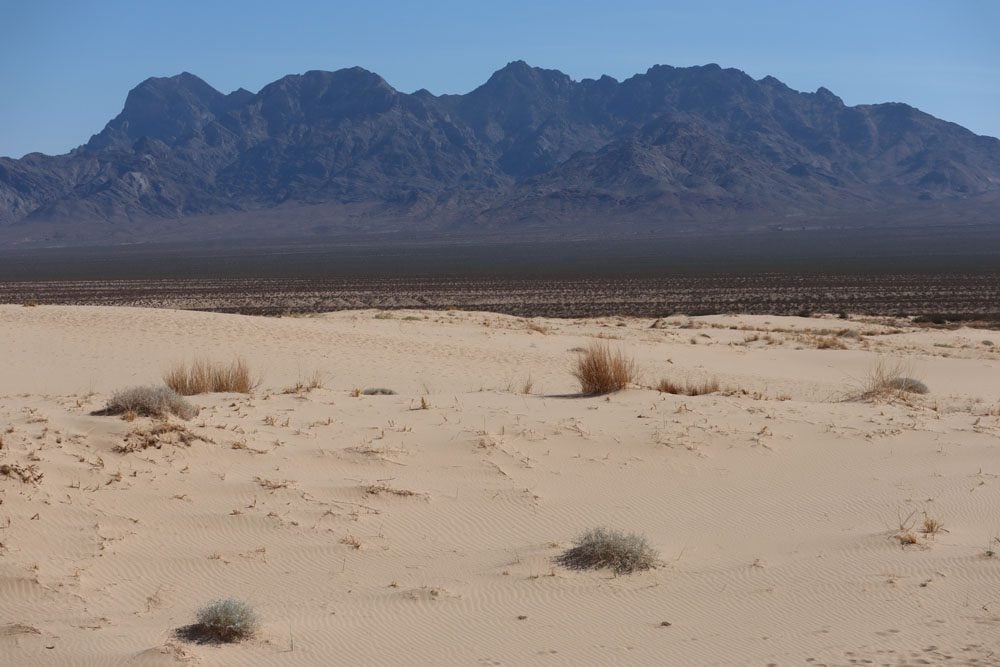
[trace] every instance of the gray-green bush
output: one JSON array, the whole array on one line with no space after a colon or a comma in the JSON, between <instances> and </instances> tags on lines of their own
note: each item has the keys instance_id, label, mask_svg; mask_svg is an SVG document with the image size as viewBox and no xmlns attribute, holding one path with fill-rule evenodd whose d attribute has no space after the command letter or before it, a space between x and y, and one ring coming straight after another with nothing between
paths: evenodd
<instances>
[{"instance_id":1,"label":"gray-green bush","mask_svg":"<svg viewBox=\"0 0 1000 667\"><path fill-rule=\"evenodd\" d=\"M226 642L234 642L253 637L259 625L259 620L258 616L251 606L245 602L232 598L213 601L198 611L196 625L190 630L203 640Z\"/></svg>"},{"instance_id":2,"label":"gray-green bush","mask_svg":"<svg viewBox=\"0 0 1000 667\"><path fill-rule=\"evenodd\" d=\"M130 413L141 416L160 417L165 417L172 414L182 419L187 420L197 415L197 408L173 390L165 386L136 386L115 392L108 401L105 408L94 413L100 415L119 415Z\"/></svg>"},{"instance_id":3,"label":"gray-green bush","mask_svg":"<svg viewBox=\"0 0 1000 667\"><path fill-rule=\"evenodd\" d=\"M556 559L559 564L571 569L595 569L610 568L617 574L627 574L656 567L659 561L659 553L651 547L643 536L633 533L626 534L621 531L599 527L586 532L576 539L573 547L565 551Z\"/></svg>"}]
</instances>

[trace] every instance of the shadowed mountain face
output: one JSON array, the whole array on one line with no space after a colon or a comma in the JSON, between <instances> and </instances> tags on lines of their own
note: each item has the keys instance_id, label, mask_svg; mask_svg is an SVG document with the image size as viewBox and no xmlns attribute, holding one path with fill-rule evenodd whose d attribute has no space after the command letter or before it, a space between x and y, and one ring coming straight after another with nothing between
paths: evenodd
<instances>
[{"instance_id":1,"label":"shadowed mountain face","mask_svg":"<svg viewBox=\"0 0 1000 667\"><path fill-rule=\"evenodd\" d=\"M356 238L360 237L533 238L664 236L738 229L895 225L954 226L1000 224L1000 140L980 136L903 104L847 106L829 90L800 94L771 77L756 81L740 71L711 65L688 68L657 66L621 82L608 77L577 82L563 74L514 61L469 94L436 96L426 91L402 94L375 74L359 68L287 76L254 93L241 89L226 96L191 74L146 80L128 94L123 111L87 143L66 155L0 159L0 243L7 245L66 245L219 238Z\"/></svg>"}]
</instances>

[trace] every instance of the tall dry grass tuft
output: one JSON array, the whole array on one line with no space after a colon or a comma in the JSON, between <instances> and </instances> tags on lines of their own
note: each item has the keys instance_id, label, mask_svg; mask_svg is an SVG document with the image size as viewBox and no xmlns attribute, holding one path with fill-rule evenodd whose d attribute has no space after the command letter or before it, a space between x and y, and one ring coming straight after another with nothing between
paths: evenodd
<instances>
[{"instance_id":1,"label":"tall dry grass tuft","mask_svg":"<svg viewBox=\"0 0 1000 667\"><path fill-rule=\"evenodd\" d=\"M585 351L580 353L571 371L580 384L581 392L588 395L604 394L624 389L634 381L636 373L634 360L626 355L620 350L612 351L607 343L594 343Z\"/></svg>"},{"instance_id":2,"label":"tall dry grass tuft","mask_svg":"<svg viewBox=\"0 0 1000 667\"><path fill-rule=\"evenodd\" d=\"M259 382L253 376L245 360L239 357L229 364L200 359L193 362L189 367L182 363L176 365L166 371L163 377L165 384L182 396L217 392L250 393Z\"/></svg>"}]
</instances>

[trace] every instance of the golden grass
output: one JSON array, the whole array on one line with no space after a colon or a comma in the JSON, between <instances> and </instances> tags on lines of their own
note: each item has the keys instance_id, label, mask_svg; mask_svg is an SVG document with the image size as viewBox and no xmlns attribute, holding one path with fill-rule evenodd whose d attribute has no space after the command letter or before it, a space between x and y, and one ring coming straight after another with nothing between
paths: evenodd
<instances>
[{"instance_id":1,"label":"golden grass","mask_svg":"<svg viewBox=\"0 0 1000 667\"><path fill-rule=\"evenodd\" d=\"M620 350L613 351L606 343L594 343L585 351L579 355L571 371L580 384L581 393L589 395L604 394L624 389L634 381L636 373L634 360L626 355Z\"/></svg>"},{"instance_id":2,"label":"golden grass","mask_svg":"<svg viewBox=\"0 0 1000 667\"><path fill-rule=\"evenodd\" d=\"M164 373L163 379L166 385L181 395L192 395L206 393L227 392L248 394L255 388L259 381L252 376L248 365L244 359L238 357L228 364L201 359L193 361L189 368L186 364L178 363Z\"/></svg>"}]
</instances>

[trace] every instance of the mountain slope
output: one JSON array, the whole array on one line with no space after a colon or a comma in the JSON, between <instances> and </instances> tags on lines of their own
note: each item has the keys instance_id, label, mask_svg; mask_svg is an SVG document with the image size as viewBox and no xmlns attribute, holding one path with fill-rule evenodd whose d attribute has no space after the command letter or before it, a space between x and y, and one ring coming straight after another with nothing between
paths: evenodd
<instances>
[{"instance_id":1,"label":"mountain slope","mask_svg":"<svg viewBox=\"0 0 1000 667\"><path fill-rule=\"evenodd\" d=\"M575 82L564 74L514 61L469 94L436 96L426 91L403 94L375 74L359 68L287 76L254 93L241 89L225 95L190 73L146 80L129 93L122 112L85 144L66 155L0 158L0 240L6 244L65 244L266 236L274 238L324 236L529 234L542 237L709 233L718 226L871 225L931 218L944 224L951 217L972 223L996 224L995 194L1000 190L1000 140L980 136L901 103L848 107L830 91L796 92L770 76L757 81L740 71L711 65L687 68L656 66L621 83L609 77Z\"/></svg>"}]
</instances>

